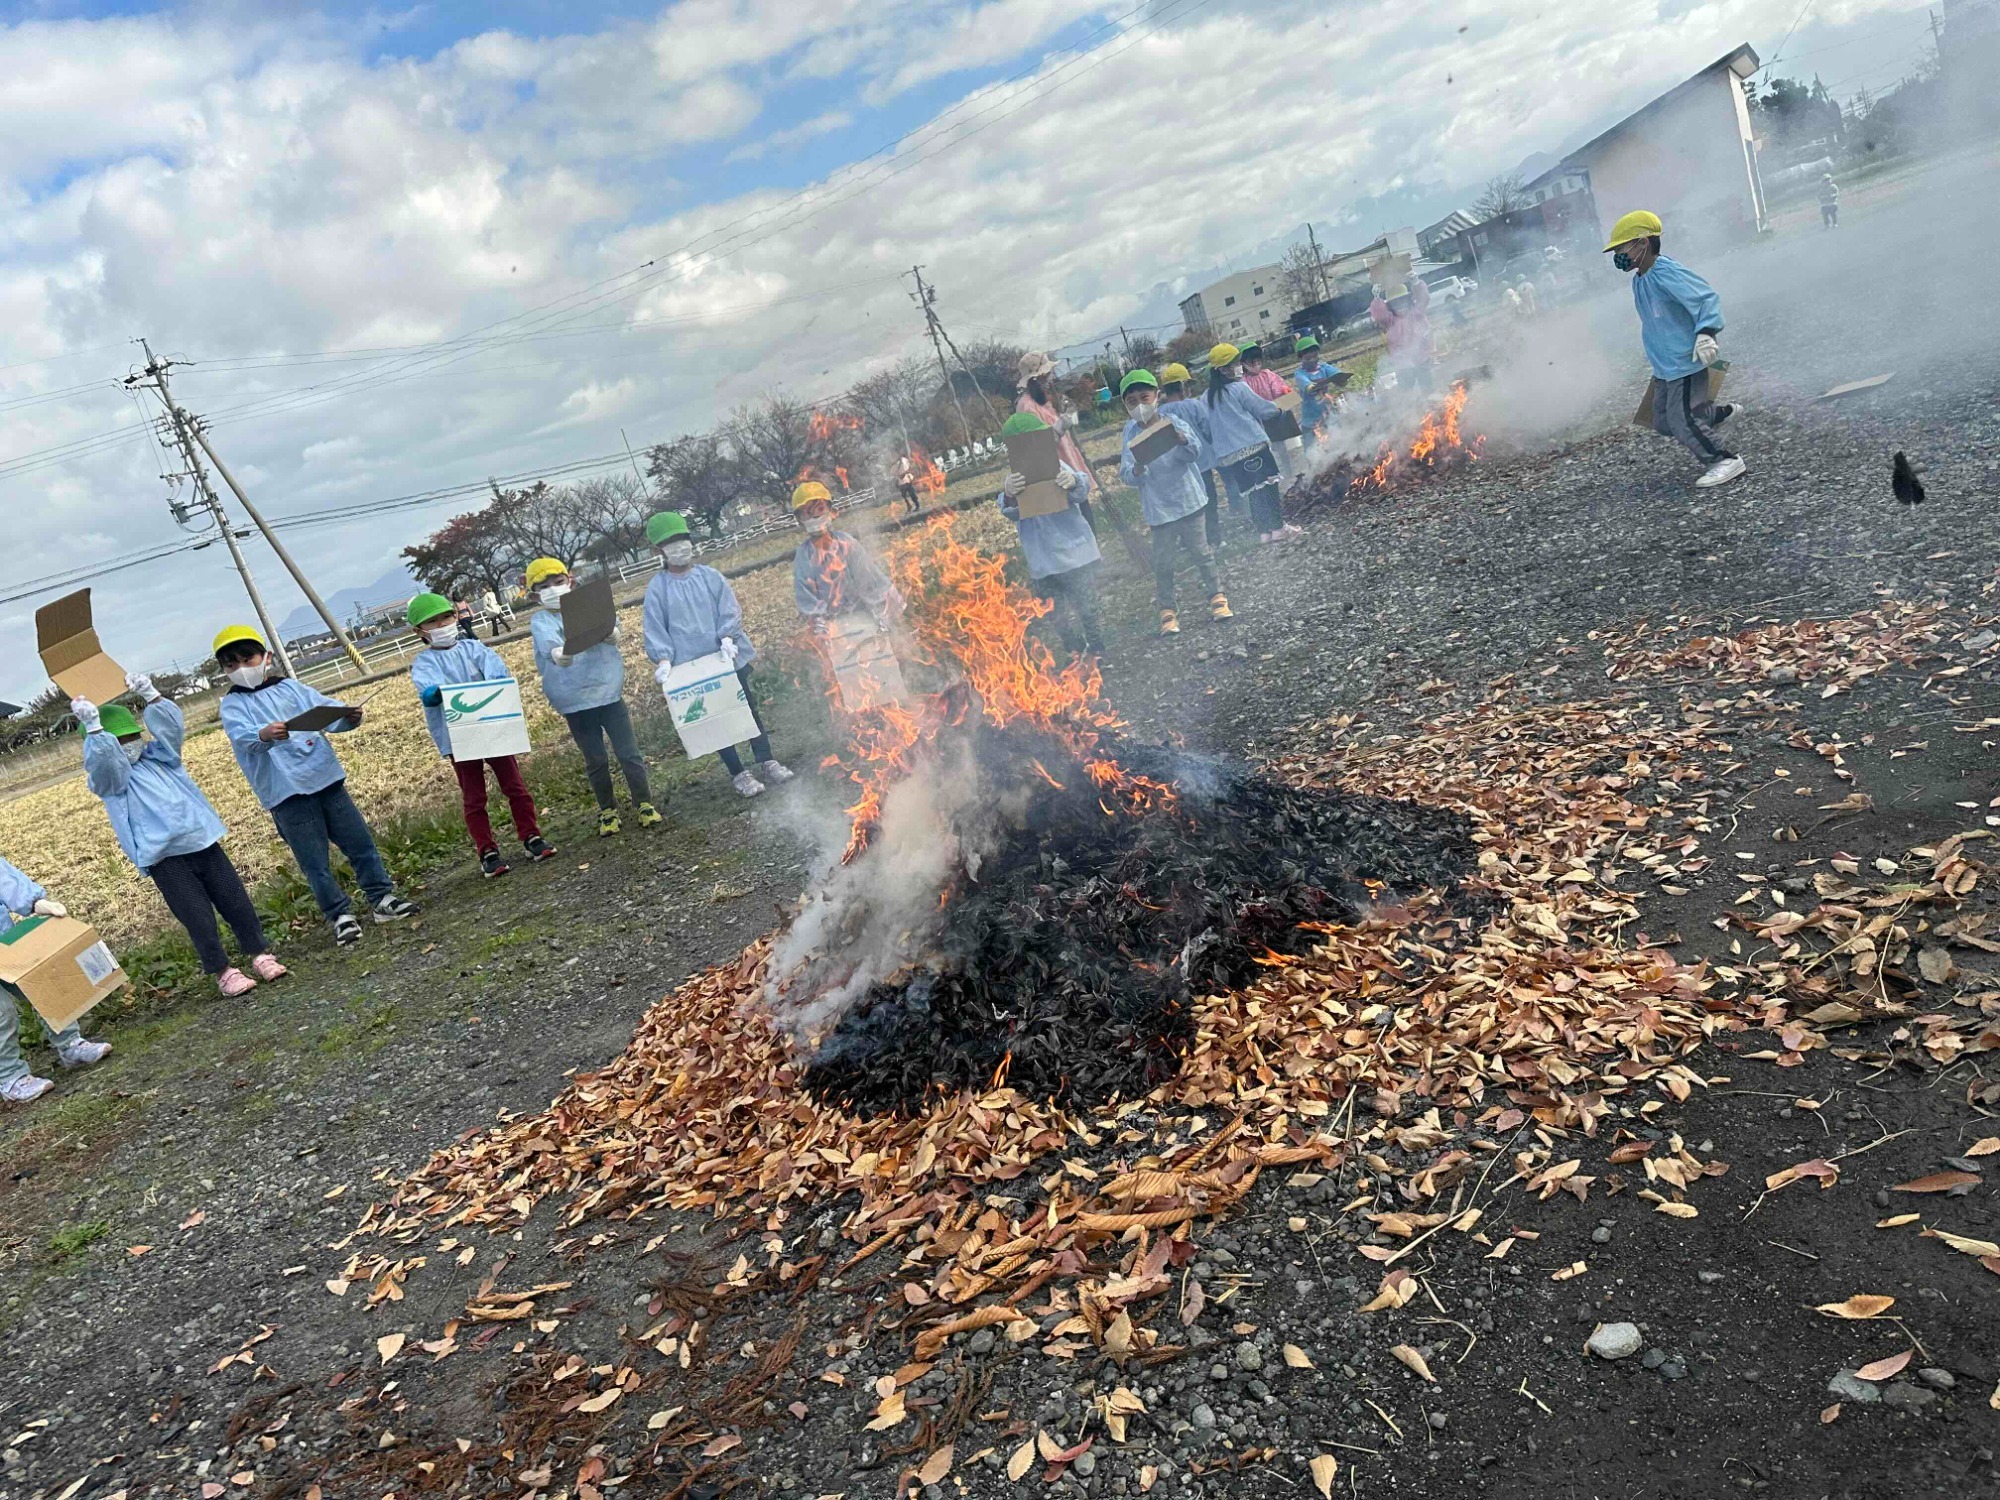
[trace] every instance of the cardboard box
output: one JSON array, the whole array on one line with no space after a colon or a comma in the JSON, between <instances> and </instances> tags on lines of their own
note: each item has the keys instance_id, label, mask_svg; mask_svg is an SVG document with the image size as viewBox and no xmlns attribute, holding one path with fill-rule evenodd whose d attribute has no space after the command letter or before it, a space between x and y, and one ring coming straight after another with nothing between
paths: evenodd
<instances>
[{"instance_id":1,"label":"cardboard box","mask_svg":"<svg viewBox=\"0 0 2000 1500\"><path fill-rule=\"evenodd\" d=\"M664 686L672 720L688 757L693 759L751 740L761 732L735 668L720 651L674 666Z\"/></svg>"},{"instance_id":2,"label":"cardboard box","mask_svg":"<svg viewBox=\"0 0 2000 1500\"><path fill-rule=\"evenodd\" d=\"M1136 462L1149 464L1183 444L1178 429L1166 417L1160 417L1135 435L1130 442L1129 450Z\"/></svg>"},{"instance_id":3,"label":"cardboard box","mask_svg":"<svg viewBox=\"0 0 2000 1500\"><path fill-rule=\"evenodd\" d=\"M1655 414L1655 401L1658 384L1657 379L1650 379L1632 420L1633 424L1656 431ZM1708 368L1707 400L1710 405L1714 404L1722 388L1728 365L1727 361L1719 360Z\"/></svg>"},{"instance_id":4,"label":"cardboard box","mask_svg":"<svg viewBox=\"0 0 2000 1500\"><path fill-rule=\"evenodd\" d=\"M1281 443L1302 436L1302 429L1299 417L1303 398L1297 391L1291 391L1276 399L1273 404L1279 407L1279 414L1262 422L1268 439L1275 443Z\"/></svg>"},{"instance_id":5,"label":"cardboard box","mask_svg":"<svg viewBox=\"0 0 2000 1500\"><path fill-rule=\"evenodd\" d=\"M530 745L519 684L510 678L451 685L442 691L447 736L454 760L482 760L529 753Z\"/></svg>"},{"instance_id":6,"label":"cardboard box","mask_svg":"<svg viewBox=\"0 0 2000 1500\"><path fill-rule=\"evenodd\" d=\"M71 698L80 697L100 706L113 701L126 692L125 671L103 651L93 625L89 588L83 588L38 609L36 619L39 654L52 680Z\"/></svg>"},{"instance_id":7,"label":"cardboard box","mask_svg":"<svg viewBox=\"0 0 2000 1500\"><path fill-rule=\"evenodd\" d=\"M601 576L575 587L560 599L565 654L573 657L612 638L616 615L612 589L608 579Z\"/></svg>"},{"instance_id":8,"label":"cardboard box","mask_svg":"<svg viewBox=\"0 0 2000 1500\"><path fill-rule=\"evenodd\" d=\"M0 935L0 979L17 987L51 1028L58 1031L80 1018L97 1003L130 981L93 926L72 918L29 917Z\"/></svg>"},{"instance_id":9,"label":"cardboard box","mask_svg":"<svg viewBox=\"0 0 2000 1500\"><path fill-rule=\"evenodd\" d=\"M1021 473L1030 483L1055 480L1061 468L1056 431L1050 427L1009 436L1004 439L1010 470Z\"/></svg>"},{"instance_id":10,"label":"cardboard box","mask_svg":"<svg viewBox=\"0 0 2000 1500\"><path fill-rule=\"evenodd\" d=\"M892 702L903 702L909 696L890 637L865 616L847 616L833 622L826 644L839 704L847 713L858 713Z\"/></svg>"}]
</instances>

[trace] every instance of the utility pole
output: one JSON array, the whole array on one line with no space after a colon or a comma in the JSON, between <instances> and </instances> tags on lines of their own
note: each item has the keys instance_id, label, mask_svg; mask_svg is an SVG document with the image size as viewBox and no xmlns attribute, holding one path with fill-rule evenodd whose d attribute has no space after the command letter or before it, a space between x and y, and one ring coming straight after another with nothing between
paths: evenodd
<instances>
[{"instance_id":1,"label":"utility pole","mask_svg":"<svg viewBox=\"0 0 2000 1500\"><path fill-rule=\"evenodd\" d=\"M1119 327L1120 338L1125 352L1125 363L1128 370L1134 364L1129 334L1122 323Z\"/></svg>"},{"instance_id":2,"label":"utility pole","mask_svg":"<svg viewBox=\"0 0 2000 1500\"><path fill-rule=\"evenodd\" d=\"M1309 220L1306 225L1317 279L1321 290L1321 300L1325 301L1331 298L1325 275L1325 269L1312 224Z\"/></svg>"},{"instance_id":3,"label":"utility pole","mask_svg":"<svg viewBox=\"0 0 2000 1500\"><path fill-rule=\"evenodd\" d=\"M934 350L941 376L957 413L966 447L971 448L973 441L971 430L945 358L942 329L934 308L935 289L926 287L922 279L921 272L923 267L914 265L911 272L917 290L911 296L918 304L925 318L927 331Z\"/></svg>"},{"instance_id":4,"label":"utility pole","mask_svg":"<svg viewBox=\"0 0 2000 1500\"><path fill-rule=\"evenodd\" d=\"M357 669L365 672L368 665L331 610L212 446L200 420L172 402L167 374L174 362L157 360L144 339L140 341L147 356L146 381L129 380L127 384L145 384L160 397L203 498L221 528L263 625L272 650L286 674L293 672L288 653L276 632L228 524L227 516L194 450L198 445Z\"/></svg>"}]
</instances>

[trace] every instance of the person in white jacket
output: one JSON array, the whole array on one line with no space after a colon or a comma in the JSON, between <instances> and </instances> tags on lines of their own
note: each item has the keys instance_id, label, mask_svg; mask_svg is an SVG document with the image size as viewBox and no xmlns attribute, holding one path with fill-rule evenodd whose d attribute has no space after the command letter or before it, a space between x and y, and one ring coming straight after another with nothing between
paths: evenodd
<instances>
[{"instance_id":1,"label":"person in white jacket","mask_svg":"<svg viewBox=\"0 0 2000 1500\"><path fill-rule=\"evenodd\" d=\"M19 1011L28 1002L13 985L0 981L0 1102L25 1105L53 1088L52 1081L34 1075L22 1056L19 1038ZM0 942L25 919L67 917L67 908L48 896L47 890L5 859L0 857ZM58 1032L42 1022L58 1063L67 1070L96 1064L111 1052L110 1044L85 1039L74 1022Z\"/></svg>"}]
</instances>

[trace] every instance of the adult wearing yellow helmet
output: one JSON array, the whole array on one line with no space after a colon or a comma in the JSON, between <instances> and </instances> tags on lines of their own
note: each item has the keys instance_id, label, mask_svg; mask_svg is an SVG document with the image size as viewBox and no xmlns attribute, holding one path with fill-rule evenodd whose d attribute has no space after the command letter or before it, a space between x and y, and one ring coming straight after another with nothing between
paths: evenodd
<instances>
[{"instance_id":1,"label":"adult wearing yellow helmet","mask_svg":"<svg viewBox=\"0 0 2000 1500\"><path fill-rule=\"evenodd\" d=\"M415 916L418 907L397 894L367 821L346 788L345 771L329 736L352 730L362 722L363 709L339 704L314 688L280 672L260 633L246 625L231 625L218 632L212 645L217 665L230 684L218 703L219 721L244 776L289 849L338 945L358 943L363 931L349 895L333 872L330 852L336 847L346 856L374 921L379 925ZM288 723L315 709L342 709L346 712L322 729L293 731Z\"/></svg>"},{"instance_id":2,"label":"adult wearing yellow helmet","mask_svg":"<svg viewBox=\"0 0 2000 1500\"><path fill-rule=\"evenodd\" d=\"M1627 212L1615 223L1604 248L1618 270L1631 274L1643 345L1653 373L1653 420L1655 430L1680 442L1708 466L1695 484L1705 489L1729 483L1747 471L1744 461L1724 446L1714 429L1737 410L1709 400L1709 370L1719 357L1718 335L1724 326L1719 297L1703 277L1661 252L1664 227L1658 215L1644 209Z\"/></svg>"}]
</instances>

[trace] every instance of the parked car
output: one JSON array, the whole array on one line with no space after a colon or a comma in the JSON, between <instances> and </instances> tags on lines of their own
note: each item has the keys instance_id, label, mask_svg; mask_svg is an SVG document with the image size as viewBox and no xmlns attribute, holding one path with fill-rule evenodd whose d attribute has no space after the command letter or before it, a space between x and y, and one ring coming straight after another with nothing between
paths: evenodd
<instances>
[{"instance_id":1,"label":"parked car","mask_svg":"<svg viewBox=\"0 0 2000 1500\"><path fill-rule=\"evenodd\" d=\"M1436 303L1462 299L1478 291L1479 283L1475 280L1453 274L1428 282L1432 303Z\"/></svg>"}]
</instances>

